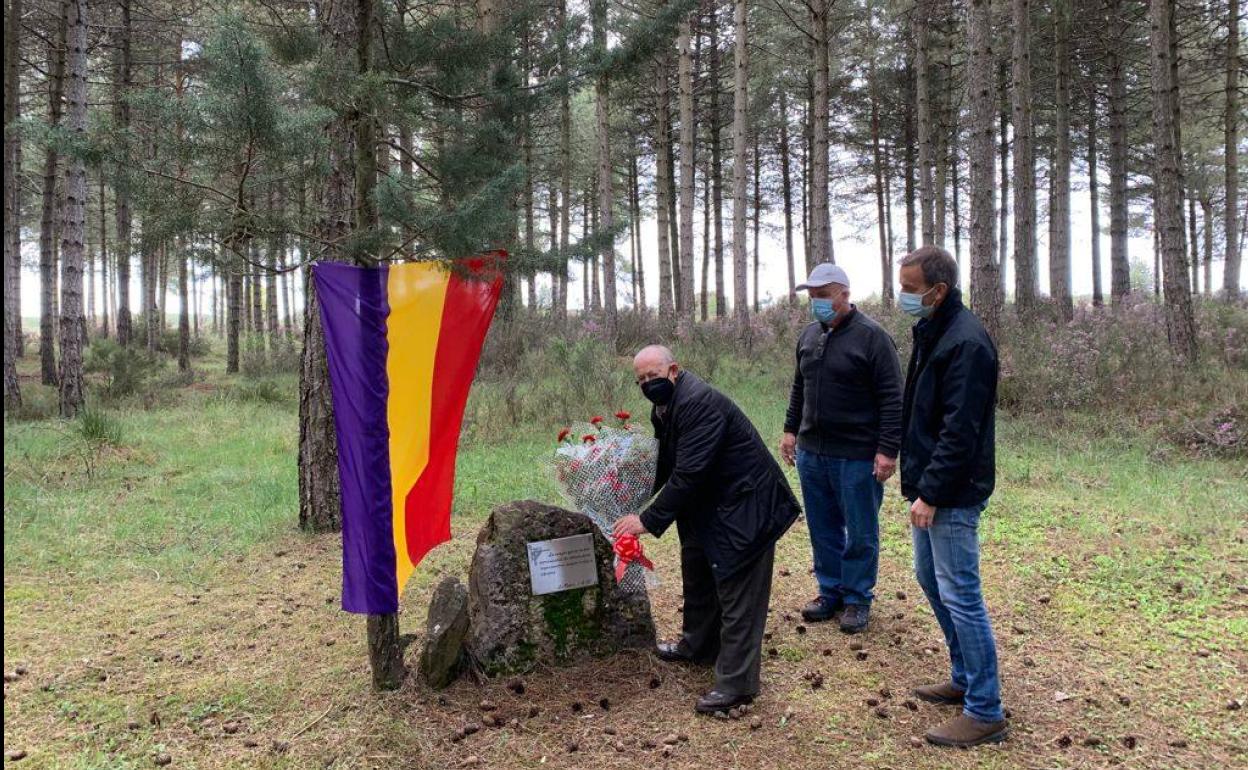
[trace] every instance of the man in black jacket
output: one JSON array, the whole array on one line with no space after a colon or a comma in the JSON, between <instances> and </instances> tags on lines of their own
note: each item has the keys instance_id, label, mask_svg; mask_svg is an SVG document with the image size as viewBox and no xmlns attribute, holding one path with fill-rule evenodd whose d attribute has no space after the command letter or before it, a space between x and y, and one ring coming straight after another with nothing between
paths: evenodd
<instances>
[{"instance_id":1,"label":"man in black jacket","mask_svg":"<svg viewBox=\"0 0 1248 770\"><path fill-rule=\"evenodd\" d=\"M639 352L633 361L638 384L654 406L651 417L659 447L654 499L642 514L623 517L615 525L614 535L649 533L660 537L674 521L680 537L684 609L681 641L659 644L658 656L666 661L715 662L716 685L696 702L697 712L712 713L750 702L759 692L762 642L769 603L775 544L801 513L799 506L781 470L750 421L732 401L689 372L682 371L667 348L652 345Z\"/></svg>"},{"instance_id":2,"label":"man in black jacket","mask_svg":"<svg viewBox=\"0 0 1248 770\"><path fill-rule=\"evenodd\" d=\"M1007 728L1001 703L995 641L982 595L979 571L978 521L995 486L994 421L998 368L997 349L980 321L963 305L957 285L958 265L944 249L925 245L901 261L899 307L921 320L913 327L914 343L905 384L901 457L901 492L910 504L916 576L945 636L951 660L951 681L916 688L915 695L930 702L962 705L962 714L926 732L928 742L963 747L1004 740Z\"/></svg>"},{"instance_id":3,"label":"man in black jacket","mask_svg":"<svg viewBox=\"0 0 1248 770\"><path fill-rule=\"evenodd\" d=\"M813 321L802 330L796 348L796 365L780 449L786 463L798 466L819 594L801 610L808 622L831 620L840 612L840 629L847 634L866 630L878 572L879 548L879 513L883 497L883 484L894 472L901 434L901 374L896 345L883 328L849 301L849 277L840 266L821 262L797 289L809 291Z\"/></svg>"}]
</instances>

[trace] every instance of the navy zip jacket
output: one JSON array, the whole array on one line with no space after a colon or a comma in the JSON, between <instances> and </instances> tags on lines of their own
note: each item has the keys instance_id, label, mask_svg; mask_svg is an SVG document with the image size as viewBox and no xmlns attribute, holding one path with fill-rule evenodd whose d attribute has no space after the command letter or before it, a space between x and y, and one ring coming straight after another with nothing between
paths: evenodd
<instances>
[{"instance_id":1,"label":"navy zip jacket","mask_svg":"<svg viewBox=\"0 0 1248 770\"><path fill-rule=\"evenodd\" d=\"M997 350L979 319L962 304L960 291L954 289L930 318L917 323L913 328L914 343L905 385L900 473L902 495L911 502L918 497L935 507L967 507L985 502L995 487L995 403L999 368Z\"/></svg>"}]
</instances>

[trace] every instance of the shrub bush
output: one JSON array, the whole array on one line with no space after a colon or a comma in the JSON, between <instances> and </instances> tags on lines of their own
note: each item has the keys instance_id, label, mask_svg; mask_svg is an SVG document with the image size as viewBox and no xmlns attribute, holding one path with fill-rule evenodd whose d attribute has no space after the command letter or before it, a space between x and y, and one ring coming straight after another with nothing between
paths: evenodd
<instances>
[{"instance_id":1,"label":"shrub bush","mask_svg":"<svg viewBox=\"0 0 1248 770\"><path fill-rule=\"evenodd\" d=\"M106 446L118 447L123 443L123 427L121 422L115 417L103 411L95 409L86 409L80 413L77 424L78 434L89 446L96 448Z\"/></svg>"}]
</instances>

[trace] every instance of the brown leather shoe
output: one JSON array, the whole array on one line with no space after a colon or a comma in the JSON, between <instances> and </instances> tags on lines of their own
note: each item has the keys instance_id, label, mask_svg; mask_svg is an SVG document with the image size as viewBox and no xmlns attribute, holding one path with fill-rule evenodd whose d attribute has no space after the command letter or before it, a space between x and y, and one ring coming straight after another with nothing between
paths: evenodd
<instances>
[{"instance_id":1,"label":"brown leather shoe","mask_svg":"<svg viewBox=\"0 0 1248 770\"><path fill-rule=\"evenodd\" d=\"M995 743L1004 740L1008 731L1007 724L1004 720L995 722L983 722L963 713L952 719L928 731L925 736L927 741L936 745L956 747L971 747L986 743Z\"/></svg>"},{"instance_id":2,"label":"brown leather shoe","mask_svg":"<svg viewBox=\"0 0 1248 770\"><path fill-rule=\"evenodd\" d=\"M964 692L959 690L950 682L938 684L919 686L913 690L914 695L922 700L943 705L962 705L964 701Z\"/></svg>"}]
</instances>

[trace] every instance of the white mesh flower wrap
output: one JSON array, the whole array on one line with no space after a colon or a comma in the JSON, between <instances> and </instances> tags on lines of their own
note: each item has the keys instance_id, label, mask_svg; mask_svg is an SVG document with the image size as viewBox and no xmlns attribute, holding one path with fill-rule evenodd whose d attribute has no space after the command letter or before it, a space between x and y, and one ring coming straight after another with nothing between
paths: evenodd
<instances>
[{"instance_id":1,"label":"white mesh flower wrap","mask_svg":"<svg viewBox=\"0 0 1248 770\"><path fill-rule=\"evenodd\" d=\"M615 522L624 516L639 513L652 495L657 463L658 441L627 422L627 412L616 415L622 424L618 427L587 423L577 423L563 433L551 460L555 479L568 504L591 518L609 541L613 540L612 529ZM646 572L638 562L631 562L619 584L627 591L642 591L646 583Z\"/></svg>"}]
</instances>

